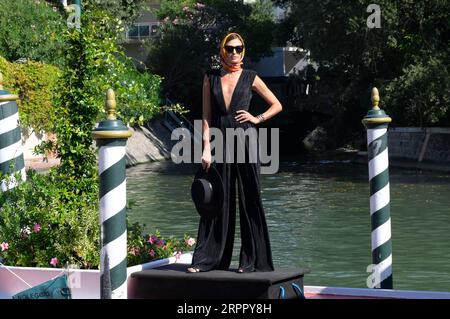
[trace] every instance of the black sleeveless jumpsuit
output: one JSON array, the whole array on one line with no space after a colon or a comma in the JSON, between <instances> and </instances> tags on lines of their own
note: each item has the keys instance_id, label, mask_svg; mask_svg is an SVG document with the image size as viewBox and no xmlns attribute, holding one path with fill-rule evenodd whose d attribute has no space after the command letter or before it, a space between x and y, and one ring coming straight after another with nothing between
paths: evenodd
<instances>
[{"instance_id":1,"label":"black sleeveless jumpsuit","mask_svg":"<svg viewBox=\"0 0 450 319\"><path fill-rule=\"evenodd\" d=\"M203 271L207 271L215 269L227 270L231 263L235 231L236 207L236 180L239 203L241 238L241 245L239 265L245 272L254 271L274 271L268 231L260 194L260 183L259 179L260 165L259 155L257 155L257 163L251 162L248 156L248 144L246 139L245 144L246 159L244 163L237 163L235 151L234 162L228 163L224 152L223 163L213 162L222 177L224 188L224 202L222 214L213 219L201 218L198 231L197 244L194 253L191 267L195 267ZM220 128L226 141L226 128L255 128L255 125L250 122L239 123L235 118L237 110L248 110L252 96L252 85L256 75L255 71L244 69L239 78L232 96L228 111L225 105L220 78L220 70L210 70L207 74L209 79L211 92L211 127ZM224 148L227 143L223 141Z\"/></svg>"}]
</instances>

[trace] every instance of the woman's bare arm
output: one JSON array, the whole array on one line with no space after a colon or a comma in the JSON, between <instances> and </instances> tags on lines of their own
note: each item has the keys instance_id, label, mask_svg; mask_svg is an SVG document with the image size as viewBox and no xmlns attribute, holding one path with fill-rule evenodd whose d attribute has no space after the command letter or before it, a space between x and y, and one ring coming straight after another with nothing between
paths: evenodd
<instances>
[{"instance_id":1,"label":"woman's bare arm","mask_svg":"<svg viewBox=\"0 0 450 319\"><path fill-rule=\"evenodd\" d=\"M203 144L204 148L210 149L210 142L209 129L211 121L211 105L210 90L209 79L206 74L204 77L203 83L202 106L202 136Z\"/></svg>"},{"instance_id":2,"label":"woman's bare arm","mask_svg":"<svg viewBox=\"0 0 450 319\"><path fill-rule=\"evenodd\" d=\"M258 93L270 106L264 113L261 113L266 121L277 114L282 111L282 105L276 97L258 75L256 75L255 79L251 88Z\"/></svg>"},{"instance_id":3,"label":"woman's bare arm","mask_svg":"<svg viewBox=\"0 0 450 319\"><path fill-rule=\"evenodd\" d=\"M202 159L201 157L202 163L202 167L208 172L212 160L210 142L210 134L209 130L211 121L211 102L210 91L209 78L205 74L203 82L202 107L202 132L203 148Z\"/></svg>"}]
</instances>

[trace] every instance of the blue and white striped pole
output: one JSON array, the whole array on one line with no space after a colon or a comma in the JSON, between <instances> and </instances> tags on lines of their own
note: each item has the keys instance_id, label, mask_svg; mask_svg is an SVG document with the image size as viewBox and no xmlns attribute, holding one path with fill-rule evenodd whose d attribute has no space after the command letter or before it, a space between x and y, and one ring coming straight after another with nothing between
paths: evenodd
<instances>
[{"instance_id":1,"label":"blue and white striped pole","mask_svg":"<svg viewBox=\"0 0 450 319\"><path fill-rule=\"evenodd\" d=\"M388 149L388 124L392 119L382 110L378 106L380 98L377 88L373 88L372 93L372 99L373 107L362 121L367 130L368 159L370 191L371 236L372 260L377 275L372 278L377 278L373 285L374 288L393 289L392 260L391 225L390 210L389 166Z\"/></svg>"},{"instance_id":2,"label":"blue and white striped pole","mask_svg":"<svg viewBox=\"0 0 450 319\"><path fill-rule=\"evenodd\" d=\"M100 206L101 239L100 270L101 299L127 299L127 241L126 218L126 143L131 134L127 127L121 121L116 119L116 102L113 90L108 89L105 107L107 114L107 120L102 121L93 132L93 136L99 148Z\"/></svg>"},{"instance_id":3,"label":"blue and white striped pole","mask_svg":"<svg viewBox=\"0 0 450 319\"><path fill-rule=\"evenodd\" d=\"M3 77L0 72L0 168L1 176L0 174L1 191L3 192L15 188L18 184L20 180L25 181L26 177L20 124L19 120L18 107L16 101L19 97L3 89Z\"/></svg>"}]
</instances>

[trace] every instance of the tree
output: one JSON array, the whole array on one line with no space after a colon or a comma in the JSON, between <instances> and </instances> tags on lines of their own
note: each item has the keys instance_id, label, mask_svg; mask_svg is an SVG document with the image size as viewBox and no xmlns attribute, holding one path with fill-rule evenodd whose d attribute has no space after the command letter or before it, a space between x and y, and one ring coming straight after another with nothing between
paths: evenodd
<instances>
[{"instance_id":1,"label":"tree","mask_svg":"<svg viewBox=\"0 0 450 319\"><path fill-rule=\"evenodd\" d=\"M393 118L395 125L450 125L450 120L449 47L450 23L450 2L445 0L396 1L382 0L377 2L381 10L381 28L368 28L367 20L372 12L366 12L369 2L361 0L345 1L322 0L313 2L304 0L274 0L276 4L291 8L290 13L284 23L284 33L293 44L311 51L311 58L319 64L319 88L327 87L326 91L322 89L321 94L332 94L333 108L339 123L340 138L350 137L354 132L363 131L360 121L370 106L370 90L374 85L380 88L382 106Z\"/></svg>"},{"instance_id":2,"label":"tree","mask_svg":"<svg viewBox=\"0 0 450 319\"><path fill-rule=\"evenodd\" d=\"M61 34L65 41L63 75L58 84L58 94L52 115L53 131L57 137L56 141L48 141L42 145L41 150L50 150L55 152L61 160L61 165L57 168L61 175L65 176L68 182L73 182L76 188L83 190L81 180L97 179L97 164L95 151L92 147L92 131L97 121L104 118L105 92L111 87L116 93L119 116L128 124L132 124L150 119L153 115L160 112L159 88L161 80L158 76L148 73L142 74L138 72L132 62L120 48L118 39L124 32L124 24L120 16L111 14L110 10L105 10L105 3L94 0L83 0L83 6L80 30L66 28ZM90 187L88 182L84 186Z\"/></svg>"},{"instance_id":3,"label":"tree","mask_svg":"<svg viewBox=\"0 0 450 319\"><path fill-rule=\"evenodd\" d=\"M0 55L10 61L15 61L22 58L58 65L63 61L62 52L64 43L60 35L62 29L65 25L65 21L58 12L57 7L46 4L48 3L31 0L16 0L14 1L0 0Z\"/></svg>"},{"instance_id":4,"label":"tree","mask_svg":"<svg viewBox=\"0 0 450 319\"><path fill-rule=\"evenodd\" d=\"M111 16L118 18L125 24L131 24L141 13L147 6L148 0L101 0L96 2L96 6L100 8L106 12ZM64 10L62 6L61 0L46 0L46 2L55 8L59 8L60 10ZM85 2L89 3L89 0L82 0L82 6L84 6ZM41 2L39 1L33 0L36 2ZM72 1L68 1L69 4Z\"/></svg>"}]
</instances>

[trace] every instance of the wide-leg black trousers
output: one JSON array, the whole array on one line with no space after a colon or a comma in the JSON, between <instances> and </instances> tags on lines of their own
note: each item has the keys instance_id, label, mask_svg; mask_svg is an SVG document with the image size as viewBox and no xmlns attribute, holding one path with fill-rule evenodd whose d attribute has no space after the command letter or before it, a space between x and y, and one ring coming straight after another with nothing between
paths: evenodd
<instances>
[{"instance_id":1,"label":"wide-leg black trousers","mask_svg":"<svg viewBox=\"0 0 450 319\"><path fill-rule=\"evenodd\" d=\"M207 271L215 269L227 270L231 264L235 233L236 209L236 192L238 195L240 227L241 231L241 245L239 261L239 267L246 271L274 271L267 225L260 193L260 186L259 171L260 167L259 163L213 163L221 175L224 187L224 203L221 214L213 219L201 217L199 227L196 247L193 255L192 266L198 268L202 271Z\"/></svg>"}]
</instances>

